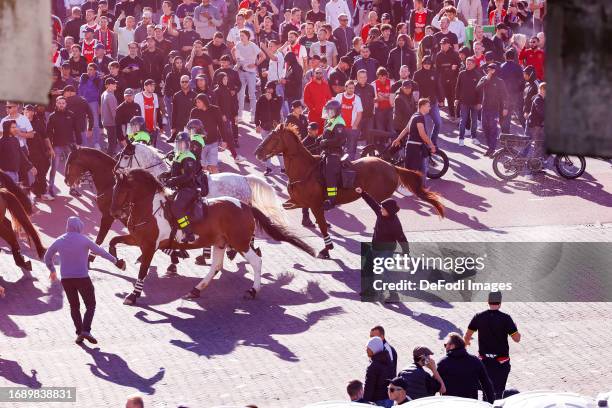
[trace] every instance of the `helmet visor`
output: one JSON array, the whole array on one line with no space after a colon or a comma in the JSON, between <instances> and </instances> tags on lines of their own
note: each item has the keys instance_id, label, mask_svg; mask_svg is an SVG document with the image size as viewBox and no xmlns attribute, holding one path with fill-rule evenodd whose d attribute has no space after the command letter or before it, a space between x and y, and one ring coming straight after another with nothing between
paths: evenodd
<instances>
[{"instance_id":1,"label":"helmet visor","mask_svg":"<svg viewBox=\"0 0 612 408\"><path fill-rule=\"evenodd\" d=\"M175 142L175 150L177 153L181 153L189 151L190 143L189 141L185 140L180 140L180 139Z\"/></svg>"}]
</instances>

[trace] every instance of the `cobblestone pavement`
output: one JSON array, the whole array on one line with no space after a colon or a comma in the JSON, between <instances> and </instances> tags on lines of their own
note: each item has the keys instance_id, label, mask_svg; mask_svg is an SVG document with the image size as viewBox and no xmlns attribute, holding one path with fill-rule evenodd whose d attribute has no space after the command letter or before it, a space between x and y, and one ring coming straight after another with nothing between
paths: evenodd
<instances>
[{"instance_id":1,"label":"cobblestone pavement","mask_svg":"<svg viewBox=\"0 0 612 408\"><path fill-rule=\"evenodd\" d=\"M127 394L140 391L146 395L147 406L174 407L182 403L194 408L255 403L262 407L298 407L314 401L345 398L345 383L352 379L363 379L367 362L365 347L370 327L382 323L399 354L399 368L410 363L410 352L417 343L427 345L441 358L443 336L452 331L464 332L472 315L487 305L478 303L414 303L394 304L364 303L359 300L359 242L369 240L374 217L364 203L356 202L329 213L335 245L334 260L316 260L284 244L259 241L264 255L263 288L256 300L248 301L241 297L252 281L252 273L243 261L226 262L225 270L196 303L179 299L206 271L194 265L193 257L179 264L180 277L162 278L169 258L157 253L145 285L145 295L139 307L122 306L122 297L130 290L138 269L134 262L139 253L133 248L119 247L119 254L129 262L125 273L103 260L95 260L91 274L96 290L97 308L93 331L100 342L97 347L74 345L68 306L58 285L50 285L43 263L35 262L32 274L25 274L14 266L10 255L0 253L0 284L6 288L7 296L0 300L0 386L77 386L77 404L48 404L54 407L120 407ZM493 178L489 162L477 156L482 149L466 146L462 151L448 138L441 144L451 155L451 172L430 186L444 195L449 217L440 221L429 209L408 199L401 199L401 217L410 241L612 241L611 195L612 175L609 162L591 159L584 179L568 182L549 174L540 179L504 184ZM612 356L607 340L612 330L612 303L506 303L502 308L513 316L524 338L520 344L511 344L512 368L508 385L522 390L547 389L575 391L591 395L611 388L612 376L609 367ZM82 200L63 196L50 205L43 204L34 219L46 243L63 232L66 216L79 214L92 234L99 220L88 193ZM323 243L315 232L295 227L317 249ZM251 133L243 137L241 149L248 154L257 140ZM245 173L261 167L249 165L232 169ZM283 180L278 174L270 179L282 191ZM292 224L299 225L299 212L290 213Z\"/></svg>"}]
</instances>

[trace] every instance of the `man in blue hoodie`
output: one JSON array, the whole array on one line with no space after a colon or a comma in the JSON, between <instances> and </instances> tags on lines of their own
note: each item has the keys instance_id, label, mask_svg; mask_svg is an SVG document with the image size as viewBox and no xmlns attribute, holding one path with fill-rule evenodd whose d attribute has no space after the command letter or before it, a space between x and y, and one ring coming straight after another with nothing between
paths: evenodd
<instances>
[{"instance_id":1,"label":"man in blue hoodie","mask_svg":"<svg viewBox=\"0 0 612 408\"><path fill-rule=\"evenodd\" d=\"M100 149L100 126L99 122L100 102L100 98L104 87L101 76L98 73L97 67L93 62L87 65L87 73L81 75L80 82L78 89L78 95L84 98L87 102L92 112L93 126L90 125L93 131L93 140L89 141L91 147L98 149Z\"/></svg>"},{"instance_id":2,"label":"man in blue hoodie","mask_svg":"<svg viewBox=\"0 0 612 408\"><path fill-rule=\"evenodd\" d=\"M66 233L59 237L55 241L48 249L44 258L45 263L50 272L50 281L57 281L57 276L53 260L56 253L60 254L61 276L61 282L70 306L72 319L75 326L77 337L75 341L79 345L85 339L94 344L98 342L91 334L91 327L96 305L94 288L88 273L88 256L90 251L112 262L118 267L125 269L124 261L119 261L114 257L82 234L83 222L77 217L73 216L67 219ZM81 316L80 309L79 294L83 300L86 308L85 315Z\"/></svg>"}]
</instances>

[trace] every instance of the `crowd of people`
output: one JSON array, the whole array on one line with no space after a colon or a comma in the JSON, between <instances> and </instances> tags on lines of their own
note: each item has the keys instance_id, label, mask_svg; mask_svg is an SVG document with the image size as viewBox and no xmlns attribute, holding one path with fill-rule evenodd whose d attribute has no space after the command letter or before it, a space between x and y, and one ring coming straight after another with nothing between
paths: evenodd
<instances>
[{"instance_id":1,"label":"crowd of people","mask_svg":"<svg viewBox=\"0 0 612 408\"><path fill-rule=\"evenodd\" d=\"M479 390L482 390L482 399L491 403L495 400L505 398L518 392L516 389L506 389L506 383L511 369L508 338L516 342L521 341L521 336L511 316L501 311L502 296L501 292L490 292L488 300L488 309L475 315L469 323L464 337L457 333L449 333L444 340L444 356L436 363L433 357L434 353L430 347L423 345L414 346L412 361L403 368L398 369L398 354L385 338L385 329L381 326L376 326L371 329L366 351L370 362L366 370L364 382L356 379L349 382L346 389L351 401L387 407L404 404L410 401L438 394L474 399L479 399ZM469 354L465 348L471 344L472 336L478 332L478 356Z\"/></svg>"},{"instance_id":2,"label":"crowd of people","mask_svg":"<svg viewBox=\"0 0 612 408\"><path fill-rule=\"evenodd\" d=\"M298 126L302 137L321 135L325 129L324 107L329 100L339 101L346 143L342 149L356 159L359 141L368 140L373 129L388 133L396 145L425 144L434 150L441 127L441 113L459 128L458 144L471 135L474 144L486 143L488 157L494 152L499 132L509 132L512 121L524 127L534 139L542 138L543 112L532 103L544 78L544 34L545 0L355 0L245 0L240 2L215 0L114 0L53 0L53 82L47 107L6 102L7 115L1 121L0 168L22 183L40 200L54 200L56 171L74 145L90 146L114 155L131 135L128 124L135 117L142 117L151 143L172 142L192 117L201 119L207 135L200 162L209 172L218 172L219 152L227 149L237 164L246 160L239 153L239 123L253 126L264 138L277 124L286 121ZM405 159L407 166L422 171L420 156ZM275 171L268 161L266 175Z\"/></svg>"}]
</instances>

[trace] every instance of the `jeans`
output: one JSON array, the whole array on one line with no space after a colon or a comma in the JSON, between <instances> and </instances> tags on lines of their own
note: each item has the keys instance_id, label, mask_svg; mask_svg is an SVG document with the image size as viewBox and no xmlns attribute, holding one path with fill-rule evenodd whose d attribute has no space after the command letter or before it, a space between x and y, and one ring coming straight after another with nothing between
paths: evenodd
<instances>
[{"instance_id":1,"label":"jeans","mask_svg":"<svg viewBox=\"0 0 612 408\"><path fill-rule=\"evenodd\" d=\"M87 278L70 278L62 279L61 282L70 306L70 311L77 335L83 332L90 332L96 306L95 291L91 280L88 276ZM86 308L84 316L81 316L80 307L79 294L83 300Z\"/></svg>"},{"instance_id":2,"label":"jeans","mask_svg":"<svg viewBox=\"0 0 612 408\"><path fill-rule=\"evenodd\" d=\"M497 140L499 132L497 120L498 122L499 114L498 109L492 109L482 108L482 123L483 131L486 141L489 150L492 151L496 149Z\"/></svg>"},{"instance_id":3,"label":"jeans","mask_svg":"<svg viewBox=\"0 0 612 408\"><path fill-rule=\"evenodd\" d=\"M430 136L432 143L437 146L437 141L439 132L441 125L441 121L440 110L437 102L431 102L431 109L429 115L433 123L432 131Z\"/></svg>"},{"instance_id":4,"label":"jeans","mask_svg":"<svg viewBox=\"0 0 612 408\"><path fill-rule=\"evenodd\" d=\"M459 129L459 139L462 140L464 139L467 125L468 118L471 117L472 119L471 134L473 138L477 138L477 131L476 122L477 124L478 111L475 105L470 105L460 104L459 107L460 118Z\"/></svg>"},{"instance_id":5,"label":"jeans","mask_svg":"<svg viewBox=\"0 0 612 408\"><path fill-rule=\"evenodd\" d=\"M371 144L375 141L369 137L369 132L373 127L374 118L373 117L369 117L365 118L363 116L359 124L359 126L360 136L364 138L365 138L367 144Z\"/></svg>"},{"instance_id":6,"label":"jeans","mask_svg":"<svg viewBox=\"0 0 612 408\"><path fill-rule=\"evenodd\" d=\"M94 147L96 144L100 145L100 131L99 114L100 116L99 107L99 102L88 102L92 112L93 120L93 139L91 143L90 147Z\"/></svg>"},{"instance_id":7,"label":"jeans","mask_svg":"<svg viewBox=\"0 0 612 408\"><path fill-rule=\"evenodd\" d=\"M49 179L49 192L53 192L55 185L55 178L57 170L62 161L62 156L65 155L64 159L68 157L70 150L69 146L55 146L54 148L55 156L52 162Z\"/></svg>"},{"instance_id":8,"label":"jeans","mask_svg":"<svg viewBox=\"0 0 612 408\"><path fill-rule=\"evenodd\" d=\"M116 151L118 142L117 141L117 129L115 125L110 125L112 126L104 126L104 127L106 131L107 139L108 141L107 152L110 156L114 156L114 155Z\"/></svg>"},{"instance_id":9,"label":"jeans","mask_svg":"<svg viewBox=\"0 0 612 408\"><path fill-rule=\"evenodd\" d=\"M172 102L172 97L168 96L164 96L164 104L167 115L167 123L165 131L166 131L166 135L171 136L172 120L172 109L173 111ZM180 132L184 129L177 129L178 132Z\"/></svg>"},{"instance_id":10,"label":"jeans","mask_svg":"<svg viewBox=\"0 0 612 408\"><path fill-rule=\"evenodd\" d=\"M284 122L290 111L289 105L290 101L288 101L285 97L284 89L284 85L283 85L279 83L276 86L276 94L283 99L283 101L281 107L281 116Z\"/></svg>"},{"instance_id":11,"label":"jeans","mask_svg":"<svg viewBox=\"0 0 612 408\"><path fill-rule=\"evenodd\" d=\"M344 129L347 136L346 152L347 152L351 161L356 159L357 144L360 136L360 129Z\"/></svg>"},{"instance_id":12,"label":"jeans","mask_svg":"<svg viewBox=\"0 0 612 408\"><path fill-rule=\"evenodd\" d=\"M239 71L238 73L242 86L238 94L239 108L239 115L241 115L244 110L245 96L247 86L248 88L250 104L250 109L252 118L254 119L256 103L256 73L254 72Z\"/></svg>"},{"instance_id":13,"label":"jeans","mask_svg":"<svg viewBox=\"0 0 612 408\"><path fill-rule=\"evenodd\" d=\"M389 109L380 110L376 109L374 114L375 128L378 130L387 131L391 132L394 131L393 126L393 109L391 108Z\"/></svg>"}]
</instances>

